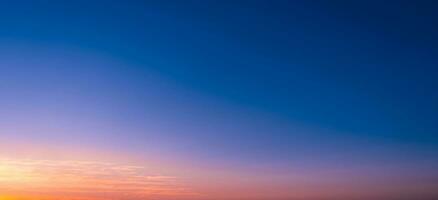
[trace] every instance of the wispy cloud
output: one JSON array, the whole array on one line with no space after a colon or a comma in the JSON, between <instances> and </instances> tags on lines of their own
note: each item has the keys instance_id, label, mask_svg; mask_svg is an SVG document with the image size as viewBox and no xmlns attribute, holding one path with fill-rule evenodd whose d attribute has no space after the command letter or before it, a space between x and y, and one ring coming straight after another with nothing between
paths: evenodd
<instances>
[{"instance_id":1,"label":"wispy cloud","mask_svg":"<svg viewBox=\"0 0 438 200\"><path fill-rule=\"evenodd\" d=\"M65 161L53 160L11 159L0 159L0 194L8 194L19 198L14 199L26 199L26 197L33 197L38 196L38 199L62 199L62 197L70 197L67 199L106 199L109 197L119 199L140 199L150 197L171 197L193 196L197 194L188 188L176 177L150 173L145 167L103 162L63 160Z\"/></svg>"}]
</instances>

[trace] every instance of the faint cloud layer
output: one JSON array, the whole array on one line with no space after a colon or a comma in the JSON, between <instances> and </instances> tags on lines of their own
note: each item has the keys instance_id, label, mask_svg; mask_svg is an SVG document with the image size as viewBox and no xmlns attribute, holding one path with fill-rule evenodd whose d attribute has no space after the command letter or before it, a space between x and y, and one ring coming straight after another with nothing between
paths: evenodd
<instances>
[{"instance_id":1,"label":"faint cloud layer","mask_svg":"<svg viewBox=\"0 0 438 200\"><path fill-rule=\"evenodd\" d=\"M177 177L154 174L148 173L144 167L111 163L84 161L34 160L28 159L0 159L0 188L1 194L7 194L18 197L14 199L26 199L38 197L38 199L57 199L65 197L70 197L67 199L107 199L108 197L120 199L131 199L151 197L170 197L174 198L181 197L196 196L197 194L185 187ZM2 199L9 199L5 195Z\"/></svg>"}]
</instances>

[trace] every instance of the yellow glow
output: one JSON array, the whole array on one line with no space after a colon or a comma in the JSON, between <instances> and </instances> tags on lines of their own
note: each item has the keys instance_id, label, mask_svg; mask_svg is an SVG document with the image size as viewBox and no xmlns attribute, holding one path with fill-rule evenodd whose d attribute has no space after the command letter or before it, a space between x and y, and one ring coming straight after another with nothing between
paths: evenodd
<instances>
[{"instance_id":1,"label":"yellow glow","mask_svg":"<svg viewBox=\"0 0 438 200\"><path fill-rule=\"evenodd\" d=\"M69 200L97 200L118 197L143 199L149 197L156 197L171 196L174 198L184 196L192 196L196 194L182 184L180 180L176 177L150 173L144 167L100 162L78 161L67 161L16 159L0 159L0 200L63 200L67 196Z\"/></svg>"}]
</instances>

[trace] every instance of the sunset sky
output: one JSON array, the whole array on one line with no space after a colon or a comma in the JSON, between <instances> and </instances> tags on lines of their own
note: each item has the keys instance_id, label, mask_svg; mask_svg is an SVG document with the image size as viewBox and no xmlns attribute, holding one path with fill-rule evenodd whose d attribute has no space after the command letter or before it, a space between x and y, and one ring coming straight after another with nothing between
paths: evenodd
<instances>
[{"instance_id":1,"label":"sunset sky","mask_svg":"<svg viewBox=\"0 0 438 200\"><path fill-rule=\"evenodd\" d=\"M0 0L0 200L387 200L438 199L438 3L431 1L328 1L247 0L243 1L187 0L141 1L132 0L86 1Z\"/></svg>"}]
</instances>

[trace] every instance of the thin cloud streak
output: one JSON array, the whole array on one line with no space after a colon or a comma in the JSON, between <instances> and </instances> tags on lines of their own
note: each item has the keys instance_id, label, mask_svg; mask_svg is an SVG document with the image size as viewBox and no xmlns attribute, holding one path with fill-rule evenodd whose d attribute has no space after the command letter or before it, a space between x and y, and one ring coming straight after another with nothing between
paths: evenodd
<instances>
[{"instance_id":1,"label":"thin cloud streak","mask_svg":"<svg viewBox=\"0 0 438 200\"><path fill-rule=\"evenodd\" d=\"M127 198L170 197L174 198L196 196L200 195L184 185L178 177L150 173L145 167L102 162L84 161L76 161L20 159L0 159L0 189L3 194L9 194L20 199L35 199L38 195L38 199L56 199L67 196L74 199L85 199L89 198L98 200L108 198L109 196L121 199Z\"/></svg>"}]
</instances>

